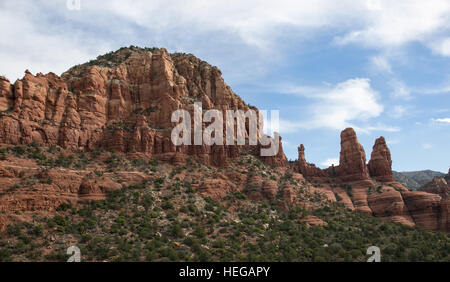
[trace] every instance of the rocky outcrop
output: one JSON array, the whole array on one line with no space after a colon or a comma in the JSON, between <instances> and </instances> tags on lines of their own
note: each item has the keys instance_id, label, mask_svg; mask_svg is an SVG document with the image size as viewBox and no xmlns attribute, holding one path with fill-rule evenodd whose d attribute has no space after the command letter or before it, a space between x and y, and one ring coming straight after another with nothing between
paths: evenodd
<instances>
[{"instance_id":1,"label":"rocky outcrop","mask_svg":"<svg viewBox=\"0 0 450 282\"><path fill-rule=\"evenodd\" d=\"M109 192L120 189L122 186L118 183L112 180L109 176L105 176L100 179L77 171L73 171L56 169L43 172L36 172L36 169L32 167L25 167L20 169L19 173L11 177L0 178L0 193L4 193L0 200L0 210L5 211L9 213L27 211L39 212L46 211L55 211L61 204L76 204L80 202L99 200L104 199ZM27 188L21 186L23 181L21 177L39 180L34 183L29 183Z\"/></svg>"},{"instance_id":2,"label":"rocky outcrop","mask_svg":"<svg viewBox=\"0 0 450 282\"><path fill-rule=\"evenodd\" d=\"M425 229L438 230L450 232L449 226L448 205L448 201L442 201L442 199L439 195L423 192L404 192L402 195L404 201L416 225Z\"/></svg>"},{"instance_id":3,"label":"rocky outcrop","mask_svg":"<svg viewBox=\"0 0 450 282\"><path fill-rule=\"evenodd\" d=\"M7 216L3 214L0 214L0 233L4 232L9 224L9 221Z\"/></svg>"},{"instance_id":4,"label":"rocky outcrop","mask_svg":"<svg viewBox=\"0 0 450 282\"><path fill-rule=\"evenodd\" d=\"M303 144L301 144L298 148L298 171L304 176L308 178L317 177L324 177L328 175L324 172L324 171L317 167L313 164L307 163L305 156L305 148Z\"/></svg>"},{"instance_id":5,"label":"rocky outcrop","mask_svg":"<svg viewBox=\"0 0 450 282\"><path fill-rule=\"evenodd\" d=\"M216 179L207 179L203 182L199 188L199 190L200 194L215 200L220 200L226 196L229 192L234 191L235 191L235 185L232 183L223 178L218 178Z\"/></svg>"},{"instance_id":6,"label":"rocky outcrop","mask_svg":"<svg viewBox=\"0 0 450 282\"><path fill-rule=\"evenodd\" d=\"M182 54L170 54L164 49L145 49L129 47L99 57L95 60L83 65L75 66L60 77L52 73L32 75L28 70L23 78L12 85L4 78L0 77L0 143L13 144L29 144L33 142L47 146L58 145L65 149L78 150L91 150L102 148L120 152L140 152L157 157L162 154L177 152L198 157L203 163L226 167L228 158L237 158L240 154L240 146L175 146L171 141L171 130L175 125L171 120L172 113L180 108L190 112L193 118L193 102L202 102L204 110L214 108L224 113L228 110L241 110L245 112L250 109L231 89L223 80L220 70L190 55ZM285 165L286 158L281 147L277 156L266 159L271 165ZM174 161L178 163L183 160L176 156Z\"/></svg>"},{"instance_id":7,"label":"rocky outcrop","mask_svg":"<svg viewBox=\"0 0 450 282\"><path fill-rule=\"evenodd\" d=\"M278 167L283 167L287 166L288 161L287 160L286 156L285 156L282 144L282 139L280 135L279 137L278 146L278 150L275 156L262 156L261 159L266 163L273 166ZM271 148L268 146L260 146L260 150L262 148ZM277 145L272 145L275 146Z\"/></svg>"},{"instance_id":8,"label":"rocky outcrop","mask_svg":"<svg viewBox=\"0 0 450 282\"><path fill-rule=\"evenodd\" d=\"M366 163L366 157L364 149L357 139L355 131L351 128L348 128L341 132L341 147L339 167L337 171L338 176L344 181L355 181L369 179L369 172Z\"/></svg>"},{"instance_id":9,"label":"rocky outcrop","mask_svg":"<svg viewBox=\"0 0 450 282\"><path fill-rule=\"evenodd\" d=\"M262 189L263 194L268 198L270 199L274 199L278 193L278 185L276 181L272 180L268 180L264 182Z\"/></svg>"},{"instance_id":10,"label":"rocky outcrop","mask_svg":"<svg viewBox=\"0 0 450 282\"><path fill-rule=\"evenodd\" d=\"M379 137L381 138L376 139L368 166L369 172L371 177L379 181L386 182L391 182L395 181L393 176L392 169L392 163L390 151L387 145L384 137Z\"/></svg>"},{"instance_id":11,"label":"rocky outcrop","mask_svg":"<svg viewBox=\"0 0 450 282\"><path fill-rule=\"evenodd\" d=\"M13 88L9 81L9 80L2 76L0 76L0 112L5 112L10 111L13 104L14 103Z\"/></svg>"},{"instance_id":12,"label":"rocky outcrop","mask_svg":"<svg viewBox=\"0 0 450 282\"><path fill-rule=\"evenodd\" d=\"M410 226L414 226L415 224L413 219L410 214L408 209L405 204L401 193L393 189L389 189L387 186L388 190L386 192L378 193L372 193L368 195L368 204L372 211L374 216L379 217L383 219L388 221L397 222Z\"/></svg>"},{"instance_id":13,"label":"rocky outcrop","mask_svg":"<svg viewBox=\"0 0 450 282\"><path fill-rule=\"evenodd\" d=\"M426 184L418 190L423 191L430 193L437 194L444 198L445 198L449 197L450 193L450 185L446 178L436 177L433 180Z\"/></svg>"},{"instance_id":14,"label":"rocky outcrop","mask_svg":"<svg viewBox=\"0 0 450 282\"><path fill-rule=\"evenodd\" d=\"M328 224L328 223L319 218L315 216L306 216L302 218L301 217L300 221L306 223L307 227L314 226L327 226Z\"/></svg>"}]
</instances>

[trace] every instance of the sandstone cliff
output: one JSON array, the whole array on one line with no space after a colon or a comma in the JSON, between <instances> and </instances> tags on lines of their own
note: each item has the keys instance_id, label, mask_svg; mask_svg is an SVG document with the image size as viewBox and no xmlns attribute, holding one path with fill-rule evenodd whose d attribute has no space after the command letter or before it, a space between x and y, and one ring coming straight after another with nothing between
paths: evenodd
<instances>
[{"instance_id":1,"label":"sandstone cliff","mask_svg":"<svg viewBox=\"0 0 450 282\"><path fill-rule=\"evenodd\" d=\"M120 152L143 152L150 156L170 158L177 152L198 157L204 163L222 166L226 165L227 158L239 157L240 148L236 146L183 146L176 148L170 140L171 129L174 125L171 121L171 114L178 109L185 109L193 113L193 102L202 102L203 109L232 110L240 110L247 111L250 107L226 85L218 69L191 55L183 54L170 54L164 49L145 49L130 46L100 57L86 64L74 67L59 77L53 73L32 75L28 70L24 78L11 85L6 78L0 77L0 143L13 144L26 144L35 143L47 146L58 145L65 149L80 150L91 150L102 148ZM275 165L282 165L285 159L282 147L277 157L267 159Z\"/></svg>"},{"instance_id":2,"label":"sandstone cliff","mask_svg":"<svg viewBox=\"0 0 450 282\"><path fill-rule=\"evenodd\" d=\"M371 156L371 158L368 164L369 172L370 172L370 176L380 181L387 182L393 182L394 180L392 169L392 165L391 154L389 149L384 138L385 137L379 137L375 142Z\"/></svg>"},{"instance_id":3,"label":"sandstone cliff","mask_svg":"<svg viewBox=\"0 0 450 282\"><path fill-rule=\"evenodd\" d=\"M343 181L353 181L369 179L369 174L368 169L366 163L366 157L364 149L357 139L356 132L352 128L348 128L341 132L341 148L338 175Z\"/></svg>"}]
</instances>

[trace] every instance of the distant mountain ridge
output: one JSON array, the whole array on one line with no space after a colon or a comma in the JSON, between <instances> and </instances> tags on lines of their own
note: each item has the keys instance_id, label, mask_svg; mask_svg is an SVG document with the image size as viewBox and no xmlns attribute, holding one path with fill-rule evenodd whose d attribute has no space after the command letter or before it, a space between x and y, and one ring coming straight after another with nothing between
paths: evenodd
<instances>
[{"instance_id":1,"label":"distant mountain ridge","mask_svg":"<svg viewBox=\"0 0 450 282\"><path fill-rule=\"evenodd\" d=\"M438 177L445 177L445 174L441 172L429 170L423 170L421 171L398 172L394 171L393 172L395 180L399 182L407 187L411 190L417 190L427 183L431 181L433 178Z\"/></svg>"}]
</instances>

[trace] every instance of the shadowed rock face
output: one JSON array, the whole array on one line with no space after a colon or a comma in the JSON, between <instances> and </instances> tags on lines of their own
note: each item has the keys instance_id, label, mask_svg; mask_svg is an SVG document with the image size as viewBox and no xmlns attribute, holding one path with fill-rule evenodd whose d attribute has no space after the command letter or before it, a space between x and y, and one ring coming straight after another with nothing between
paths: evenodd
<instances>
[{"instance_id":1,"label":"shadowed rock face","mask_svg":"<svg viewBox=\"0 0 450 282\"><path fill-rule=\"evenodd\" d=\"M356 133L353 128L348 128L341 132L341 145L340 160L338 172L338 176L344 181L355 181L369 179L369 174L368 169L366 163L366 157L364 149L357 139Z\"/></svg>"},{"instance_id":2,"label":"shadowed rock face","mask_svg":"<svg viewBox=\"0 0 450 282\"><path fill-rule=\"evenodd\" d=\"M391 182L395 181L393 176L392 169L392 163L390 151L387 145L384 137L379 137L375 142L371 156L371 158L368 164L369 172L371 177L375 178L377 180L385 182Z\"/></svg>"},{"instance_id":3,"label":"shadowed rock face","mask_svg":"<svg viewBox=\"0 0 450 282\"><path fill-rule=\"evenodd\" d=\"M445 198L449 197L450 193L450 185L446 178L435 177L433 180L426 184L418 190L423 191L430 193L437 194L444 198Z\"/></svg>"},{"instance_id":4,"label":"shadowed rock face","mask_svg":"<svg viewBox=\"0 0 450 282\"><path fill-rule=\"evenodd\" d=\"M119 152L141 152L153 156L179 153L196 156L204 163L225 167L227 158L239 157L240 148L236 146L185 146L175 147L170 140L171 129L176 125L171 122L171 115L177 109L187 109L193 117L193 102L202 102L203 109L232 110L241 110L246 111L251 108L223 81L220 70L191 55L183 54L170 54L164 49L145 49L130 47L102 56L86 64L74 67L59 77L53 73L32 75L28 70L23 79L11 85L6 78L0 76L0 143L13 144L29 144L33 142L47 146L58 145L65 149L78 150L90 150L103 148ZM281 147L278 155L267 159L272 165L285 165L286 158ZM183 157L176 157L178 162Z\"/></svg>"}]
</instances>

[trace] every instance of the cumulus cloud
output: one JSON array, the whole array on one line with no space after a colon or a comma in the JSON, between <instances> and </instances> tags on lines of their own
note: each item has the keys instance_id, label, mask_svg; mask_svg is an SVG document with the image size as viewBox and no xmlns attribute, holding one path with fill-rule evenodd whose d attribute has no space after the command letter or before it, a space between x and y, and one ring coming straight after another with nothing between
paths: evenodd
<instances>
[{"instance_id":1,"label":"cumulus cloud","mask_svg":"<svg viewBox=\"0 0 450 282\"><path fill-rule=\"evenodd\" d=\"M0 42L0 73L13 81L23 76L25 68L35 73L40 72L53 72L60 73L66 70L71 66L81 63L93 58L109 49L109 44L95 37L89 37L73 28L64 30L64 23L58 23L62 26L51 26L46 23L46 19L51 16L49 11L45 5L34 1L3 1L0 5L0 26L4 27L2 30L2 39ZM70 12L66 9L66 1L60 1L56 9L61 17Z\"/></svg>"},{"instance_id":2,"label":"cumulus cloud","mask_svg":"<svg viewBox=\"0 0 450 282\"><path fill-rule=\"evenodd\" d=\"M450 38L444 38L435 41L430 44L430 45L432 49L435 53L440 54L444 56L450 56Z\"/></svg>"},{"instance_id":3,"label":"cumulus cloud","mask_svg":"<svg viewBox=\"0 0 450 282\"><path fill-rule=\"evenodd\" d=\"M195 0L187 2L154 0L150 6L144 1L137 0L128 2L116 0L112 0L106 5L97 5L96 1L88 1L89 8L105 9L144 27L162 29L172 29L184 25L194 26L198 30L225 30L238 34L243 41L258 46L267 46L273 38L280 26L289 26L303 32L327 28L345 34L335 38L339 44L357 43L377 47L388 47L397 46L411 42L419 42L426 45L443 40L442 30L448 28L450 9L450 3L446 0L430 0L425 2L421 0L400 1L380 0L344 0L340 1L326 0L309 1L287 0L275 2L268 0L244 0L210 1Z\"/></svg>"},{"instance_id":4,"label":"cumulus cloud","mask_svg":"<svg viewBox=\"0 0 450 282\"><path fill-rule=\"evenodd\" d=\"M353 127L361 132L380 131L398 131L399 128L384 125L379 123L374 125L366 124L369 120L380 116L384 109L383 105L379 101L379 94L370 86L370 79L366 78L353 78L331 87L321 87L317 88L311 87L287 87L282 90L284 93L302 96L313 100L307 111L311 118L298 122L283 121L281 127L288 131L294 131L298 129L311 129L324 128L337 130L341 130L347 127Z\"/></svg>"},{"instance_id":5,"label":"cumulus cloud","mask_svg":"<svg viewBox=\"0 0 450 282\"><path fill-rule=\"evenodd\" d=\"M448 29L448 18L450 11L450 2L445 0L431 0L425 2L421 0L399 1L394 1L384 0L382 1L377 1L377 9L369 9L372 11L363 15L365 18L362 28L350 31L344 35L336 38L335 42L339 44L346 44L355 43L376 48L387 48L398 47L411 42L419 42L430 48L437 42L441 41L443 37L442 31ZM446 53L439 52L443 55Z\"/></svg>"},{"instance_id":6,"label":"cumulus cloud","mask_svg":"<svg viewBox=\"0 0 450 282\"><path fill-rule=\"evenodd\" d=\"M238 61L250 70L247 75L264 72L264 64L271 60L279 61L284 52L275 52L294 39L312 38L320 32L327 34L339 44L355 44L380 49L391 49L412 42L420 43L441 55L448 56L450 51L448 34L450 10L450 2L445 0L421 0L401 1L379 0L339 0L283 0L275 2L270 0L218 0L214 1L194 0L190 1L164 0L135 0L131 1L113 0L82 0L81 11L71 11L67 9L65 0L27 1L3 0L0 4L0 24L4 26L0 48L0 71L13 79L22 75L24 68L40 71L54 70L59 73L74 64L83 62L105 52L129 44L144 43L166 47L173 51L186 51L201 54L203 58L224 58L216 61L225 65ZM374 64L389 72L388 62L379 57L374 57ZM242 61L247 57L252 58L252 62Z\"/></svg>"}]
</instances>

